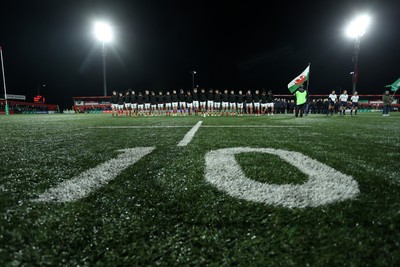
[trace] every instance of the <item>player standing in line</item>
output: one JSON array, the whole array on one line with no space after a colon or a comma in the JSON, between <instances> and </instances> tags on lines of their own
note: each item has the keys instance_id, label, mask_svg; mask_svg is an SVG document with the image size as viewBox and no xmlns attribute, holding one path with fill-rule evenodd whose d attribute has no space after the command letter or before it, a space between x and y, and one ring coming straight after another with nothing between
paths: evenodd
<instances>
[{"instance_id":1,"label":"player standing in line","mask_svg":"<svg viewBox=\"0 0 400 267\"><path fill-rule=\"evenodd\" d=\"M274 95L272 94L272 90L269 90L267 96L267 110L268 116L273 115L274 115Z\"/></svg>"},{"instance_id":2,"label":"player standing in line","mask_svg":"<svg viewBox=\"0 0 400 267\"><path fill-rule=\"evenodd\" d=\"M251 90L248 90L246 96L245 95L246 103L246 113L247 115L251 115L253 112L253 98L251 92Z\"/></svg>"},{"instance_id":3,"label":"player standing in line","mask_svg":"<svg viewBox=\"0 0 400 267\"><path fill-rule=\"evenodd\" d=\"M173 116L177 116L178 102L179 104L178 96L176 90L173 90L172 95L172 104L173 112Z\"/></svg>"},{"instance_id":4,"label":"player standing in line","mask_svg":"<svg viewBox=\"0 0 400 267\"><path fill-rule=\"evenodd\" d=\"M125 90L124 103L125 115L128 116L130 116L130 93L128 89L126 92Z\"/></svg>"},{"instance_id":5,"label":"player standing in line","mask_svg":"<svg viewBox=\"0 0 400 267\"><path fill-rule=\"evenodd\" d=\"M111 104L112 112L112 116L117 116L118 112L118 99L119 101L118 96L116 90L113 90L111 98Z\"/></svg>"},{"instance_id":6,"label":"player standing in line","mask_svg":"<svg viewBox=\"0 0 400 267\"><path fill-rule=\"evenodd\" d=\"M210 88L208 93L207 96L207 110L208 116L212 116L214 109L214 100L213 89Z\"/></svg>"},{"instance_id":7,"label":"player standing in line","mask_svg":"<svg viewBox=\"0 0 400 267\"><path fill-rule=\"evenodd\" d=\"M151 105L151 110L150 115L152 116L156 116L157 114L157 97L154 91L151 91L150 101Z\"/></svg>"},{"instance_id":8,"label":"player standing in line","mask_svg":"<svg viewBox=\"0 0 400 267\"><path fill-rule=\"evenodd\" d=\"M149 116L150 115L149 111L150 113L150 106L151 108L150 99L150 95L148 90L145 90L144 101L145 116Z\"/></svg>"},{"instance_id":9,"label":"player standing in line","mask_svg":"<svg viewBox=\"0 0 400 267\"><path fill-rule=\"evenodd\" d=\"M223 94L222 95L222 107L221 114L223 117L225 112L227 117L228 116L229 100L228 90L225 89Z\"/></svg>"},{"instance_id":10,"label":"player standing in line","mask_svg":"<svg viewBox=\"0 0 400 267\"><path fill-rule=\"evenodd\" d=\"M200 94L200 107L202 114L202 116L206 117L206 107L207 99L206 95L205 90L206 89L202 88Z\"/></svg>"},{"instance_id":11,"label":"player standing in line","mask_svg":"<svg viewBox=\"0 0 400 267\"><path fill-rule=\"evenodd\" d=\"M261 95L261 114L264 115L265 115L265 114L267 110L267 95L265 91L266 90L264 90Z\"/></svg>"},{"instance_id":12,"label":"player standing in line","mask_svg":"<svg viewBox=\"0 0 400 267\"><path fill-rule=\"evenodd\" d=\"M245 97L242 92L242 90L239 90L237 97L237 112L238 116L243 116L243 105Z\"/></svg>"},{"instance_id":13,"label":"player standing in line","mask_svg":"<svg viewBox=\"0 0 400 267\"><path fill-rule=\"evenodd\" d=\"M166 116L170 116L171 115L172 99L169 91L167 91L165 98L165 104Z\"/></svg>"},{"instance_id":14,"label":"player standing in line","mask_svg":"<svg viewBox=\"0 0 400 267\"><path fill-rule=\"evenodd\" d=\"M350 113L351 117L353 114L353 110L354 111L356 112L354 114L357 115L358 105L359 97L357 91L355 91L353 96L351 97L352 107Z\"/></svg>"},{"instance_id":15,"label":"player standing in line","mask_svg":"<svg viewBox=\"0 0 400 267\"><path fill-rule=\"evenodd\" d=\"M219 111L220 113L221 101L221 94L218 89L215 90L214 101L214 115L217 116L217 115L220 116Z\"/></svg>"},{"instance_id":16,"label":"player standing in line","mask_svg":"<svg viewBox=\"0 0 400 267\"><path fill-rule=\"evenodd\" d=\"M123 115L124 105L124 100L125 98L122 92L119 92L118 105L118 117L121 117Z\"/></svg>"},{"instance_id":17,"label":"player standing in line","mask_svg":"<svg viewBox=\"0 0 400 267\"><path fill-rule=\"evenodd\" d=\"M236 96L234 90L231 90L231 92L229 96L229 106L230 116L235 116L236 114L235 115L236 109Z\"/></svg>"},{"instance_id":18,"label":"player standing in line","mask_svg":"<svg viewBox=\"0 0 400 267\"><path fill-rule=\"evenodd\" d=\"M335 94L335 90L332 90L332 91L328 98L329 98L329 105L327 115L330 113L332 117L334 111L335 105L337 101L337 95Z\"/></svg>"},{"instance_id":19,"label":"player standing in line","mask_svg":"<svg viewBox=\"0 0 400 267\"><path fill-rule=\"evenodd\" d=\"M258 116L260 115L260 103L259 90L256 90L254 94L253 94L254 110L255 115Z\"/></svg>"},{"instance_id":20,"label":"player standing in line","mask_svg":"<svg viewBox=\"0 0 400 267\"><path fill-rule=\"evenodd\" d=\"M164 111L164 102L165 98L162 92L163 91L159 91L159 94L157 98L158 114L160 117Z\"/></svg>"},{"instance_id":21,"label":"player standing in line","mask_svg":"<svg viewBox=\"0 0 400 267\"><path fill-rule=\"evenodd\" d=\"M138 116L143 116L144 114L143 115L144 105L144 98L142 92L140 92L138 93L137 102L138 112Z\"/></svg>"},{"instance_id":22,"label":"player standing in line","mask_svg":"<svg viewBox=\"0 0 400 267\"><path fill-rule=\"evenodd\" d=\"M179 98L179 104L180 114L182 117L182 113L183 111L183 116L186 116L186 105L185 94L183 89L180 89Z\"/></svg>"},{"instance_id":23,"label":"player standing in line","mask_svg":"<svg viewBox=\"0 0 400 267\"><path fill-rule=\"evenodd\" d=\"M188 115L190 116L192 115L193 101L193 100L190 90L187 91L186 99L186 103L188 111Z\"/></svg>"},{"instance_id":24,"label":"player standing in line","mask_svg":"<svg viewBox=\"0 0 400 267\"><path fill-rule=\"evenodd\" d=\"M340 104L340 115L345 115L348 99L348 97L347 90L344 90L342 94L339 96Z\"/></svg>"},{"instance_id":25,"label":"player standing in line","mask_svg":"<svg viewBox=\"0 0 400 267\"><path fill-rule=\"evenodd\" d=\"M132 90L130 102L131 102L131 116L137 116L137 97L134 90L133 92Z\"/></svg>"},{"instance_id":26,"label":"player standing in line","mask_svg":"<svg viewBox=\"0 0 400 267\"><path fill-rule=\"evenodd\" d=\"M194 87L192 96L193 100L193 104L194 112L196 116L198 115L199 107L199 97L197 88L195 88Z\"/></svg>"}]
</instances>

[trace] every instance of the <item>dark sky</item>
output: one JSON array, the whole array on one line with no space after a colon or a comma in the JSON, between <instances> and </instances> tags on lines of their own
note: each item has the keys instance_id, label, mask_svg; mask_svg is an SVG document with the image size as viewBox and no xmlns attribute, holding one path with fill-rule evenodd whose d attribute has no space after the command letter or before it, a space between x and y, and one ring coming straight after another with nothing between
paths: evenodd
<instances>
[{"instance_id":1,"label":"dark sky","mask_svg":"<svg viewBox=\"0 0 400 267\"><path fill-rule=\"evenodd\" d=\"M98 1L37 0L33 1L3 1L0 11L0 44L3 48L7 85L9 94L26 94L31 101L39 85L45 83L46 87L41 89L41 93L51 102L62 105L71 103L71 96L103 95L100 44L93 36L93 24L97 19L107 20L112 24L116 34L114 41L108 52L107 61L108 89L124 90L128 88L140 89L158 89L190 88L192 83L191 70L197 70L196 82L200 87L213 88L251 89L262 88L272 89L276 93L288 93L286 85L311 62L311 74L310 89L312 93L327 93L332 89L351 89L352 58L354 41L345 37L344 28L355 15L368 12L372 17L372 24L361 42L358 91L362 93L382 93L384 85L393 82L400 77L400 1L370 1L366 0L336 1L179 1L172 0L154 1Z\"/></svg>"}]
</instances>

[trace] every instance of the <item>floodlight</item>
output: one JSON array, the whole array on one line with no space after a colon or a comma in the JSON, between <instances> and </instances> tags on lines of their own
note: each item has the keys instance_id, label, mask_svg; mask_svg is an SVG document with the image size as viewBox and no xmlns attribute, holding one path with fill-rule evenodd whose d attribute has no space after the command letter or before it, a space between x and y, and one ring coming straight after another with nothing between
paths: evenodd
<instances>
[{"instance_id":1,"label":"floodlight","mask_svg":"<svg viewBox=\"0 0 400 267\"><path fill-rule=\"evenodd\" d=\"M351 21L349 26L347 28L346 32L347 36L351 37L352 38L357 38L362 37L365 33L370 23L370 17L367 15L362 15Z\"/></svg>"},{"instance_id":2,"label":"floodlight","mask_svg":"<svg viewBox=\"0 0 400 267\"><path fill-rule=\"evenodd\" d=\"M98 39L99 40L106 43L112 41L113 37L111 26L109 24L102 22L97 22L95 25L95 34Z\"/></svg>"}]
</instances>

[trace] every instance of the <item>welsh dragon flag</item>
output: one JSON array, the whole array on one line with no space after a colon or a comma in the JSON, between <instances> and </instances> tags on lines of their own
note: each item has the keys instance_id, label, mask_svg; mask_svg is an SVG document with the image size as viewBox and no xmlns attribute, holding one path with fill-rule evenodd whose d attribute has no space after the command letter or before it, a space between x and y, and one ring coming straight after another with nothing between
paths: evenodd
<instances>
[{"instance_id":1,"label":"welsh dragon flag","mask_svg":"<svg viewBox=\"0 0 400 267\"><path fill-rule=\"evenodd\" d=\"M288 88L291 93L293 93L303 84L307 81L308 81L309 76L309 72L310 66L308 66L300 75L295 78L288 84Z\"/></svg>"}]
</instances>

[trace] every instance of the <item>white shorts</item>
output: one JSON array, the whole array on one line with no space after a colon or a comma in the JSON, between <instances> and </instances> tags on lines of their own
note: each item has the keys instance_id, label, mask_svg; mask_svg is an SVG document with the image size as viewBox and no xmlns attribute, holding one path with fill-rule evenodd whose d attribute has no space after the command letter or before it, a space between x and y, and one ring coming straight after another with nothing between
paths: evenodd
<instances>
[{"instance_id":1,"label":"white shorts","mask_svg":"<svg viewBox=\"0 0 400 267\"><path fill-rule=\"evenodd\" d=\"M143 104L138 104L137 107L138 105L138 109L143 110L144 106Z\"/></svg>"},{"instance_id":2,"label":"white shorts","mask_svg":"<svg viewBox=\"0 0 400 267\"><path fill-rule=\"evenodd\" d=\"M266 103L267 107L274 107L274 103L267 103L267 105Z\"/></svg>"},{"instance_id":3,"label":"white shorts","mask_svg":"<svg viewBox=\"0 0 400 267\"><path fill-rule=\"evenodd\" d=\"M200 106L202 107L205 107L207 102L200 102Z\"/></svg>"},{"instance_id":4,"label":"white shorts","mask_svg":"<svg viewBox=\"0 0 400 267\"><path fill-rule=\"evenodd\" d=\"M171 108L172 104L173 103L167 103L165 104L166 108Z\"/></svg>"},{"instance_id":5,"label":"white shorts","mask_svg":"<svg viewBox=\"0 0 400 267\"><path fill-rule=\"evenodd\" d=\"M150 103L145 103L144 106L145 109L149 109L150 107Z\"/></svg>"},{"instance_id":6,"label":"white shorts","mask_svg":"<svg viewBox=\"0 0 400 267\"><path fill-rule=\"evenodd\" d=\"M236 103L232 102L234 103L229 103L230 108L232 109L236 109Z\"/></svg>"},{"instance_id":7,"label":"white shorts","mask_svg":"<svg viewBox=\"0 0 400 267\"><path fill-rule=\"evenodd\" d=\"M243 108L243 103L237 103L237 108L240 109L238 108Z\"/></svg>"},{"instance_id":8,"label":"white shorts","mask_svg":"<svg viewBox=\"0 0 400 267\"><path fill-rule=\"evenodd\" d=\"M152 109L156 109L157 108L157 104L152 104L151 107Z\"/></svg>"},{"instance_id":9,"label":"white shorts","mask_svg":"<svg viewBox=\"0 0 400 267\"><path fill-rule=\"evenodd\" d=\"M199 101L193 101L193 106L194 108L198 108L199 106Z\"/></svg>"},{"instance_id":10,"label":"white shorts","mask_svg":"<svg viewBox=\"0 0 400 267\"><path fill-rule=\"evenodd\" d=\"M118 108L118 104L111 104L111 106L113 109L117 109Z\"/></svg>"},{"instance_id":11,"label":"white shorts","mask_svg":"<svg viewBox=\"0 0 400 267\"><path fill-rule=\"evenodd\" d=\"M183 108L187 107L186 106L186 102L179 102L179 106Z\"/></svg>"},{"instance_id":12,"label":"white shorts","mask_svg":"<svg viewBox=\"0 0 400 267\"><path fill-rule=\"evenodd\" d=\"M193 104L191 103L187 103L187 107L190 108L194 107L193 106Z\"/></svg>"},{"instance_id":13,"label":"white shorts","mask_svg":"<svg viewBox=\"0 0 400 267\"><path fill-rule=\"evenodd\" d=\"M158 108L163 108L164 106L164 104L158 104Z\"/></svg>"},{"instance_id":14,"label":"white shorts","mask_svg":"<svg viewBox=\"0 0 400 267\"><path fill-rule=\"evenodd\" d=\"M177 107L178 106L178 102L172 102L172 107Z\"/></svg>"},{"instance_id":15,"label":"white shorts","mask_svg":"<svg viewBox=\"0 0 400 267\"><path fill-rule=\"evenodd\" d=\"M132 103L130 104L132 109L136 109L137 107L137 103Z\"/></svg>"},{"instance_id":16,"label":"white shorts","mask_svg":"<svg viewBox=\"0 0 400 267\"><path fill-rule=\"evenodd\" d=\"M214 102L214 106L215 108L219 108L221 105L221 103L219 102Z\"/></svg>"},{"instance_id":17,"label":"white shorts","mask_svg":"<svg viewBox=\"0 0 400 267\"><path fill-rule=\"evenodd\" d=\"M210 109L210 107L213 107L214 101L210 100L207 101L207 105Z\"/></svg>"},{"instance_id":18,"label":"white shorts","mask_svg":"<svg viewBox=\"0 0 400 267\"><path fill-rule=\"evenodd\" d=\"M123 110L124 109L124 105L118 105L118 109Z\"/></svg>"},{"instance_id":19,"label":"white shorts","mask_svg":"<svg viewBox=\"0 0 400 267\"><path fill-rule=\"evenodd\" d=\"M255 102L254 104L254 108L255 107L259 108L260 107L260 103L259 102Z\"/></svg>"},{"instance_id":20,"label":"white shorts","mask_svg":"<svg viewBox=\"0 0 400 267\"><path fill-rule=\"evenodd\" d=\"M227 108L229 105L229 103L227 102L222 102L222 106L223 108Z\"/></svg>"},{"instance_id":21,"label":"white shorts","mask_svg":"<svg viewBox=\"0 0 400 267\"><path fill-rule=\"evenodd\" d=\"M267 107L267 103L261 103L261 107L266 108Z\"/></svg>"}]
</instances>

